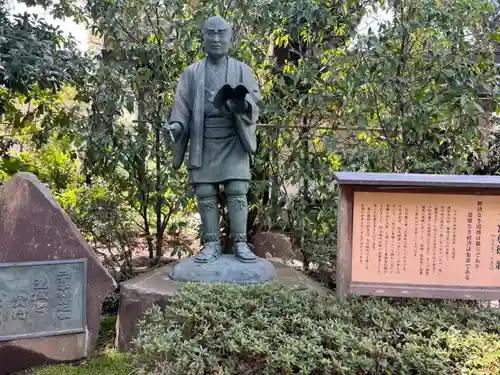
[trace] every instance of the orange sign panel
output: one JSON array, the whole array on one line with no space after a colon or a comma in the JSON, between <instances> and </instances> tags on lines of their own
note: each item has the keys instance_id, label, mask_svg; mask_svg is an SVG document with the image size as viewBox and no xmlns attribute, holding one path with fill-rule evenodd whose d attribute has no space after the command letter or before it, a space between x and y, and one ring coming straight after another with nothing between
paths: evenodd
<instances>
[{"instance_id":1,"label":"orange sign panel","mask_svg":"<svg viewBox=\"0 0 500 375\"><path fill-rule=\"evenodd\" d=\"M363 283L439 286L500 287L500 196L364 192L354 192L352 261L352 281Z\"/></svg>"}]
</instances>

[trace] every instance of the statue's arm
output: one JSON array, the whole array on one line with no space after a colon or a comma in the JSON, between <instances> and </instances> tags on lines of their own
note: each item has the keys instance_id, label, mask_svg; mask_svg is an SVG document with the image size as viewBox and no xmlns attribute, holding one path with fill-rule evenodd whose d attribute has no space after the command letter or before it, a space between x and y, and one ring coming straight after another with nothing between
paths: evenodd
<instances>
[{"instance_id":1,"label":"statue's arm","mask_svg":"<svg viewBox=\"0 0 500 375\"><path fill-rule=\"evenodd\" d=\"M247 94L246 100L249 104L250 109L249 107L248 111L252 120L252 122L256 122L259 116L260 110L257 101L260 101L261 97L260 91L258 83L251 70L245 63L243 66L243 81L247 82L247 88L253 95Z\"/></svg>"},{"instance_id":2,"label":"statue's arm","mask_svg":"<svg viewBox=\"0 0 500 375\"><path fill-rule=\"evenodd\" d=\"M244 122L249 124L256 123L259 116L259 107L256 102L256 101L260 100L260 92L258 84L251 70L247 65L242 63L242 81L248 91L253 95L247 94L245 100L239 103L231 100L226 103L227 109L229 111L240 117Z\"/></svg>"},{"instance_id":3,"label":"statue's arm","mask_svg":"<svg viewBox=\"0 0 500 375\"><path fill-rule=\"evenodd\" d=\"M245 121L250 124L255 124L258 120L260 110L256 102L256 101L260 100L260 92L258 82L254 76L252 71L246 64L242 64L242 80L249 92L253 94L247 94L245 99L246 105L246 109L244 113Z\"/></svg>"},{"instance_id":4,"label":"statue's arm","mask_svg":"<svg viewBox=\"0 0 500 375\"><path fill-rule=\"evenodd\" d=\"M192 112L191 98L190 91L190 72L187 68L181 75L175 91L174 102L172 109L171 115L169 121L170 126L175 127L180 126L181 133L185 135L188 131L189 124L191 120Z\"/></svg>"}]
</instances>

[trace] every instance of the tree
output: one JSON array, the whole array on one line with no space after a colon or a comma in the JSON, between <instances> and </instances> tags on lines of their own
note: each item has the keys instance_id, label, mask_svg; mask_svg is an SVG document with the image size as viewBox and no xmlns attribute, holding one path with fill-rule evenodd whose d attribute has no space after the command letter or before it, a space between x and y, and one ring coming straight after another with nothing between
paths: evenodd
<instances>
[{"instance_id":1,"label":"tree","mask_svg":"<svg viewBox=\"0 0 500 375\"><path fill-rule=\"evenodd\" d=\"M335 239L335 205L324 203L335 199L336 193L332 172L340 167L340 159L326 147L325 140L338 128L342 108L339 104L340 99L335 92L331 77L369 4L361 1L342 2L332 1L321 2L305 0L301 1L262 1L252 5L239 1L227 12L237 24L241 23L238 38L242 41L237 53L243 60L250 62L261 80L266 109L261 119L265 126L261 128L259 152L255 162L255 179L262 183L253 183L254 203L258 212L258 227L262 229L285 229L295 238L304 251L307 267L309 254L304 245L304 239L319 238L324 241ZM296 196L289 192L290 185L299 186L299 191ZM268 202L264 199L270 189L270 196Z\"/></svg>"},{"instance_id":2,"label":"tree","mask_svg":"<svg viewBox=\"0 0 500 375\"><path fill-rule=\"evenodd\" d=\"M34 15L26 13L9 19L6 7L2 6L0 10L0 62L2 66L0 73L0 105L2 114L0 125L0 146L1 155L0 174L10 175L21 169L36 170L30 157L13 157L11 152L14 145L21 149L28 147L40 148L57 133L55 129L62 129L70 127L78 108L68 108L63 101L63 88L76 84L86 66L86 59L79 52L74 41L70 38L65 38L60 30Z\"/></svg>"},{"instance_id":3,"label":"tree","mask_svg":"<svg viewBox=\"0 0 500 375\"><path fill-rule=\"evenodd\" d=\"M430 0L404 0L387 2L395 14L394 20L383 25L377 35L357 36L358 44L352 44L357 24L371 5L384 2L336 2L263 0L256 2L237 0L231 2L211 1L188 2L98 1L88 1L86 10L92 19L95 32L101 34L106 42L105 61L87 83L88 95L96 106L93 116L99 130L91 132L96 155L91 163L97 172L125 170L121 190L133 183L128 194L132 206L142 212L144 233L150 238L150 255L161 255L161 221L169 215L159 212L169 184L175 181L162 168L168 165L168 152L161 152L161 128L168 116L178 76L187 65L202 56L198 30L206 16L220 13L232 23L235 33L234 55L249 64L259 78L266 107L261 119L259 151L255 158L252 191L253 222L248 225L268 229L284 228L297 239L307 258L310 254L303 242L318 239L336 242L336 187L331 173L338 169L409 172L414 171L460 173L472 171L466 159L480 152L478 119L485 112L478 92L495 106L497 102L497 71L491 59L496 33L488 22L493 12L486 3L460 1L436 3ZM138 122L128 128L115 119L126 109L138 111ZM324 254L330 266L334 254L331 246ZM299 186L299 193L293 197L289 191L290 185ZM155 231L149 224L151 211L156 223Z\"/></svg>"},{"instance_id":4,"label":"tree","mask_svg":"<svg viewBox=\"0 0 500 375\"><path fill-rule=\"evenodd\" d=\"M182 2L169 3L136 1L88 1L86 8L92 20L92 32L104 38L105 44L101 62L80 91L80 96L93 103L88 134L89 149L87 162L93 175L105 176L114 183L114 191L119 192L140 217L140 228L148 243L149 255L152 260L158 260L163 256L165 234L175 215L185 208L193 206L187 188L186 170L176 172L172 167L171 155L163 137L162 129L169 116L169 109L172 104L175 86L180 73L199 52L192 37L193 29L191 23L183 21L185 13ZM118 118L127 111L137 113L137 121L131 125L122 123Z\"/></svg>"},{"instance_id":5,"label":"tree","mask_svg":"<svg viewBox=\"0 0 500 375\"><path fill-rule=\"evenodd\" d=\"M476 158L481 148L479 119L491 115L483 107L485 99L494 110L498 103L498 70L495 63L495 45L491 42L497 35L489 21L495 10L486 2L450 1L437 3L433 1L401 0L392 3L395 14L393 22L381 26L379 35L370 34L360 39L360 43L352 52L352 66L342 72L338 82L345 95L351 98L349 122L352 126L372 127L373 131L362 133L359 138L361 145L355 152L345 151L345 163L354 169L400 172L450 173L470 173L474 170L469 157Z\"/></svg>"}]
</instances>

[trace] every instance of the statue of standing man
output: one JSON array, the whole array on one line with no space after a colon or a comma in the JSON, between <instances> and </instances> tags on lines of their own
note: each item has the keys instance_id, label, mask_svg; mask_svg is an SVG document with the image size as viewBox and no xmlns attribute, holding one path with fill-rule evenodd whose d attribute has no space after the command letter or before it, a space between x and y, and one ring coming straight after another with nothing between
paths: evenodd
<instances>
[{"instance_id":1,"label":"statue of standing man","mask_svg":"<svg viewBox=\"0 0 500 375\"><path fill-rule=\"evenodd\" d=\"M207 58L192 64L182 73L176 89L175 100L168 126L174 139L173 150L175 168L180 168L189 147L189 158L188 162L189 178L198 200L198 210L201 216L204 246L195 258L196 262L207 263L216 260L221 254L219 223L218 192L221 184L227 196L227 205L230 224L230 234L234 242L234 255L242 262L253 262L258 259L248 246L246 231L248 210L247 193L251 176L250 169L250 155L256 151L256 124L259 114L258 102L260 94L257 82L248 66L244 63L228 56L232 41L232 28L223 18L216 16L208 19L202 30L204 50L208 53ZM250 92L244 98L230 99L219 110L213 103L214 96L226 83L233 87L243 85Z\"/></svg>"}]
</instances>

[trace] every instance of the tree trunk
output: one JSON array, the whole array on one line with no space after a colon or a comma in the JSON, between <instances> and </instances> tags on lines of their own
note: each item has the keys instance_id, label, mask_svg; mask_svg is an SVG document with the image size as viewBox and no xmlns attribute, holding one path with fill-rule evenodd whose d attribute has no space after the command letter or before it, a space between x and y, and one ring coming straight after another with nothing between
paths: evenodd
<instances>
[{"instance_id":1,"label":"tree trunk","mask_svg":"<svg viewBox=\"0 0 500 375\"><path fill-rule=\"evenodd\" d=\"M153 259L155 255L153 239L151 233L148 212L149 198L149 194L147 182L147 166L148 154L147 150L148 128L146 105L148 98L148 88L143 88L139 90L138 111L138 125L137 129L138 133L138 140L140 143L140 151L136 158L136 165L139 183L139 192L141 199L141 213L144 223L144 231L148 246L149 259Z\"/></svg>"},{"instance_id":2,"label":"tree trunk","mask_svg":"<svg viewBox=\"0 0 500 375\"><path fill-rule=\"evenodd\" d=\"M164 202L163 189L162 177L161 168L161 160L160 156L161 150L161 124L155 123L155 146L156 168L156 183L155 187L156 199L155 205L156 221L156 257L159 263L163 255L163 242L165 229L164 228L162 217L162 207Z\"/></svg>"}]
</instances>

